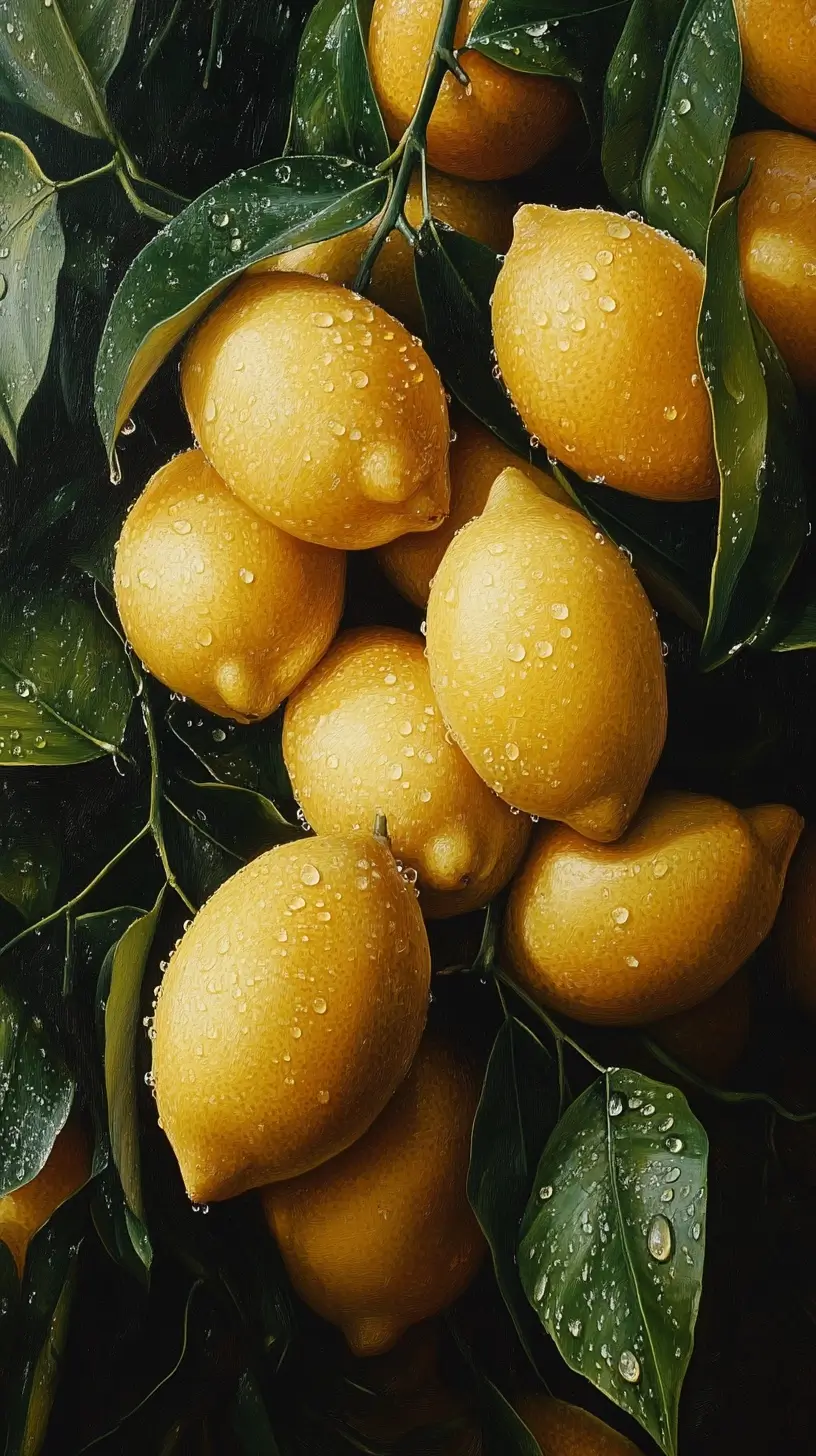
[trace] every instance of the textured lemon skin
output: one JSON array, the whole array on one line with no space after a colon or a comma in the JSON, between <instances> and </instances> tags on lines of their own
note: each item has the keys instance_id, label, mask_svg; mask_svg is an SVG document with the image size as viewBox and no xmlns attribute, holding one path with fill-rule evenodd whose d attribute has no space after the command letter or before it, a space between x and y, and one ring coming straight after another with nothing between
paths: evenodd
<instances>
[{"instance_id":1,"label":"textured lemon skin","mask_svg":"<svg viewBox=\"0 0 816 1456\"><path fill-rule=\"evenodd\" d=\"M383 310L338 285L302 274L269 273L245 278L193 334L182 363L182 389L191 424L202 449L232 490L257 512L296 537L334 548L361 549L382 544L407 530L433 529L447 513L449 499L447 406L439 375L419 342Z\"/></svg>"},{"instance_id":2,"label":"textured lemon skin","mask_svg":"<svg viewBox=\"0 0 816 1456\"><path fill-rule=\"evenodd\" d=\"M767 108L800 129L816 132L816 3L812 0L735 0L743 53L744 79L748 90Z\"/></svg>"},{"instance_id":3,"label":"textured lemon skin","mask_svg":"<svg viewBox=\"0 0 816 1456\"><path fill-rule=\"evenodd\" d=\"M710 407L697 351L697 325L703 290L703 266L674 241L642 223L600 210L559 210L548 206L526 205L516 213L513 242L494 289L492 314L495 348L504 381L528 429L579 474L643 497L678 501L715 496L718 490Z\"/></svg>"},{"instance_id":4,"label":"textured lemon skin","mask_svg":"<svg viewBox=\"0 0 816 1456\"><path fill-rule=\"evenodd\" d=\"M172 459L153 476L126 519L117 548L114 581L117 606L128 639L151 672L172 689L217 714L245 721L269 715L318 661L335 635L344 604L345 554L297 540L256 515L228 489L200 451L192 450Z\"/></svg>"},{"instance_id":5,"label":"textured lemon skin","mask_svg":"<svg viewBox=\"0 0 816 1456\"><path fill-rule=\"evenodd\" d=\"M527 170L548 155L564 137L579 112L574 95L565 83L509 70L472 50L460 57L470 83L466 88L450 74L444 80L427 129L428 158L433 166L457 176L481 180L503 179ZM391 139L400 139L414 114L442 8L442 0L375 0L369 34L369 58L372 81ZM455 46L462 47L486 0L463 0L456 29Z\"/></svg>"},{"instance_id":6,"label":"textured lemon skin","mask_svg":"<svg viewBox=\"0 0 816 1456\"><path fill-rule=\"evenodd\" d=\"M18 1273L22 1277L28 1246L35 1234L50 1218L57 1208L82 1186L91 1175L91 1157L88 1142L78 1118L71 1117L56 1139L53 1149L43 1169L32 1181L0 1199L0 1241L8 1247L14 1259Z\"/></svg>"},{"instance_id":7,"label":"textured lemon skin","mask_svg":"<svg viewBox=\"0 0 816 1456\"><path fill-rule=\"evenodd\" d=\"M470 182L428 170L428 191L432 214L438 220L503 254L512 240L512 221L515 205L511 197L498 187ZM322 242L303 246L260 263L253 271L293 271L315 275L325 275L330 281L348 286L353 284L365 249L373 236L379 221L379 216L361 227ZM397 230L389 234L376 261L367 293L371 299L415 332L423 332L424 318L416 286L413 248ZM417 229L422 225L424 214L420 183L416 177L411 182L405 204L405 214L409 223Z\"/></svg>"},{"instance_id":8,"label":"textured lemon skin","mask_svg":"<svg viewBox=\"0 0 816 1456\"><path fill-rule=\"evenodd\" d=\"M517 1402L518 1413L538 1442L544 1456L640 1456L640 1451L631 1441L588 1412L574 1405L537 1393L522 1399Z\"/></svg>"},{"instance_id":9,"label":"textured lemon skin","mask_svg":"<svg viewBox=\"0 0 816 1456\"><path fill-rule=\"evenodd\" d=\"M268 851L226 882L199 913L170 961L156 1010L153 1067L159 1115L178 1160L189 1196L200 1203L227 1198L274 1180L295 1176L340 1153L369 1127L407 1074L424 1028L429 994L430 958L427 938L415 895L402 880L388 848L369 834L308 839Z\"/></svg>"},{"instance_id":10,"label":"textured lemon skin","mask_svg":"<svg viewBox=\"0 0 816 1456\"><path fill-rule=\"evenodd\" d=\"M624 839L611 846L594 845L564 826L549 826L538 835L510 894L504 932L506 949L518 980L540 1003L583 1021L614 1025L636 1025L680 1012L711 996L740 967L770 931L779 905L787 866L802 827L801 817L785 805L764 805L742 812L721 800L695 794L666 792L650 794Z\"/></svg>"},{"instance_id":11,"label":"textured lemon skin","mask_svg":"<svg viewBox=\"0 0 816 1456\"><path fill-rule=\"evenodd\" d=\"M709 998L695 1006L654 1023L647 1028L647 1035L678 1063L709 1082L718 1085L726 1083L747 1049L751 1026L751 983L747 971L739 971L733 975ZM670 1080L672 1075L654 1058L656 1074Z\"/></svg>"},{"instance_id":12,"label":"textured lemon skin","mask_svg":"<svg viewBox=\"0 0 816 1456\"><path fill-rule=\"evenodd\" d=\"M743 134L731 143L723 176L723 191L731 192L743 182L753 159L752 173L739 201L739 247L743 282L748 301L774 339L794 379L804 388L816 389L816 141L786 132L767 131ZM816 81L816 62L814 58L814 85ZM816 24L812 29L816 46Z\"/></svg>"},{"instance_id":13,"label":"textured lemon skin","mask_svg":"<svg viewBox=\"0 0 816 1456\"><path fill-rule=\"evenodd\" d=\"M468 1286L481 1265L487 1247L468 1203L466 1190L471 1131L479 1096L479 1083L469 1062L431 1036L423 1042L408 1078L365 1137L330 1163L301 1178L264 1190L264 1209L296 1291L319 1314L342 1329L355 1355L374 1355L392 1348L407 1328L447 1308Z\"/></svg>"},{"instance_id":14,"label":"textured lemon skin","mask_svg":"<svg viewBox=\"0 0 816 1456\"><path fill-rule=\"evenodd\" d=\"M783 981L794 1003L812 1016L816 1014L816 830L809 825L802 836L787 877L784 896L774 932L774 950Z\"/></svg>"},{"instance_id":15,"label":"textured lemon skin","mask_svg":"<svg viewBox=\"0 0 816 1456\"><path fill-rule=\"evenodd\" d=\"M284 719L283 752L294 791L306 817L317 833L345 833L372 821L377 811L385 812L393 854L410 870L416 871L423 913L435 917L459 915L486 903L504 886L516 869L529 839L530 823L526 816L516 815L484 783L449 737L432 692L422 638L396 629L366 628L342 633L327 656L289 701Z\"/></svg>"},{"instance_id":16,"label":"textured lemon skin","mask_svg":"<svg viewBox=\"0 0 816 1456\"><path fill-rule=\"evenodd\" d=\"M661 751L666 732L666 690L661 645L652 609L627 559L578 513L551 500L518 470L508 469L495 481L484 514L464 528L450 546L435 576L428 603L427 642L432 686L445 719L468 760L498 795L526 812L566 822L593 839L617 839L636 810Z\"/></svg>"},{"instance_id":17,"label":"textured lemon skin","mask_svg":"<svg viewBox=\"0 0 816 1456\"><path fill-rule=\"evenodd\" d=\"M414 533L406 535L380 549L378 559L386 575L408 600L419 606L426 606L432 580L447 549L459 529L482 512L492 485L500 473L509 466L517 467L554 500L570 505L569 498L552 476L524 462L494 435L470 415L460 412L452 418L455 436L450 452L451 494L450 512L444 522L432 533Z\"/></svg>"}]
</instances>

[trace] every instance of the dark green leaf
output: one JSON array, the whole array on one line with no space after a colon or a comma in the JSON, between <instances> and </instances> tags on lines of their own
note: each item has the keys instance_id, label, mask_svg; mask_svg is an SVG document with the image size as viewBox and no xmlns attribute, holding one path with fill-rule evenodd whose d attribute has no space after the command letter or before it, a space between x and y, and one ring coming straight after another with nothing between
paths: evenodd
<instances>
[{"instance_id":1,"label":"dark green leaf","mask_svg":"<svg viewBox=\"0 0 816 1456\"><path fill-rule=\"evenodd\" d=\"M529 1299L566 1362L640 1422L669 1456L676 1456L679 1393L692 1350L703 1272L707 1153L707 1136L679 1091L626 1069L611 1069L569 1107L543 1153L525 1220L519 1254L521 1278Z\"/></svg>"},{"instance_id":2,"label":"dark green leaf","mask_svg":"<svg viewBox=\"0 0 816 1456\"><path fill-rule=\"evenodd\" d=\"M59 880L61 859L60 850L50 826L31 809L22 806L10 812L4 825L0 826L0 897L15 908L27 923L34 922L46 915L53 907Z\"/></svg>"},{"instance_id":3,"label":"dark green leaf","mask_svg":"<svg viewBox=\"0 0 816 1456\"><path fill-rule=\"evenodd\" d=\"M298 154L347 156L373 166L389 156L390 146L369 73L366 49L373 0L318 0L307 23L300 46L287 151Z\"/></svg>"},{"instance_id":4,"label":"dark green leaf","mask_svg":"<svg viewBox=\"0 0 816 1456\"><path fill-rule=\"evenodd\" d=\"M14 1258L6 1244L0 1240L0 1389L3 1383L3 1373L10 1369L19 1337L20 1311L20 1285Z\"/></svg>"},{"instance_id":5,"label":"dark green leaf","mask_svg":"<svg viewBox=\"0 0 816 1456\"><path fill-rule=\"evenodd\" d=\"M608 70L605 83L602 158L605 179L612 194L622 206L638 210L641 206L641 179L657 118L664 79L664 70L679 19L688 0L634 0Z\"/></svg>"},{"instance_id":6,"label":"dark green leaf","mask_svg":"<svg viewBox=\"0 0 816 1456\"><path fill-rule=\"evenodd\" d=\"M497 1388L483 1375L480 1382L482 1438L482 1456L541 1456L540 1447L522 1420Z\"/></svg>"},{"instance_id":7,"label":"dark green leaf","mask_svg":"<svg viewBox=\"0 0 816 1456\"><path fill-rule=\"evenodd\" d=\"M40 1018L32 1013L4 986L0 985L0 1197L31 1181L44 1167L58 1134L66 1122L72 1105L74 1090L73 1080L46 1033Z\"/></svg>"},{"instance_id":8,"label":"dark green leaf","mask_svg":"<svg viewBox=\"0 0 816 1456\"><path fill-rule=\"evenodd\" d=\"M532 1363L532 1335L536 1325L519 1278L517 1251L520 1224L531 1193L538 1162L558 1117L557 1072L552 1058L530 1030L510 1015L498 1032L490 1057L473 1130L468 1186L468 1197L491 1249L498 1285Z\"/></svg>"},{"instance_id":9,"label":"dark green leaf","mask_svg":"<svg viewBox=\"0 0 816 1456\"><path fill-rule=\"evenodd\" d=\"M291 801L293 796L283 757L281 743L282 711L258 723L240 725L208 713L187 703L173 701L167 711L167 723L173 733L190 751L215 781L258 791L276 801Z\"/></svg>"},{"instance_id":10,"label":"dark green leaf","mask_svg":"<svg viewBox=\"0 0 816 1456\"><path fill-rule=\"evenodd\" d=\"M0 434L16 460L18 426L43 377L50 350L54 325L57 284L66 249L58 213L56 189L41 171L34 156L18 138L0 132ZM5 38L5 28L0 22L0 37Z\"/></svg>"},{"instance_id":11,"label":"dark green leaf","mask_svg":"<svg viewBox=\"0 0 816 1456\"><path fill-rule=\"evenodd\" d=\"M103 88L122 56L133 16L135 0L30 0L6 0L2 14L4 24L0 25L0 97L9 102L20 102L86 136L116 140L105 108Z\"/></svg>"},{"instance_id":12,"label":"dark green leaf","mask_svg":"<svg viewBox=\"0 0 816 1456\"><path fill-rule=\"evenodd\" d=\"M274 254L340 234L366 223L380 211L387 196L387 181L357 163L325 157L290 157L238 172L199 197L160 232L133 261L114 299L101 342L96 369L96 410L103 438L111 456L117 437L139 395L166 356L218 296L251 265Z\"/></svg>"},{"instance_id":13,"label":"dark green leaf","mask_svg":"<svg viewBox=\"0 0 816 1456\"><path fill-rule=\"evenodd\" d=\"M178 779L170 784L167 793L170 800L229 853L245 861L268 849L300 837L303 832L299 825L290 823L269 799L258 792L231 785L222 785L210 782L191 783Z\"/></svg>"},{"instance_id":14,"label":"dark green leaf","mask_svg":"<svg viewBox=\"0 0 816 1456\"><path fill-rule=\"evenodd\" d=\"M0 764L10 766L36 763L37 767L81 763L116 751L122 743L133 697L133 683L120 641L93 605L71 597L62 589L0 597Z\"/></svg>"},{"instance_id":15,"label":"dark green leaf","mask_svg":"<svg viewBox=\"0 0 816 1456\"><path fill-rule=\"evenodd\" d=\"M746 643L766 622L804 543L808 522L800 420L795 392L782 360L766 332L749 311L741 282L737 233L737 197L729 198L717 211L710 231L706 282L699 328L700 356L713 407L715 437L721 480L719 537L711 584L709 615L702 650L703 665L715 667Z\"/></svg>"},{"instance_id":16,"label":"dark green leaf","mask_svg":"<svg viewBox=\"0 0 816 1456\"><path fill-rule=\"evenodd\" d=\"M267 1410L257 1382L251 1371L246 1370L241 1376L233 1404L232 1427L240 1450L247 1456L280 1456L280 1449L275 1439Z\"/></svg>"},{"instance_id":17,"label":"dark green leaf","mask_svg":"<svg viewBox=\"0 0 816 1456\"><path fill-rule=\"evenodd\" d=\"M580 91L587 112L591 110L609 53L614 45L629 0L487 0L487 4L475 20L465 48L477 50L507 68L529 74L557 77L572 83ZM467 70L467 53L461 58Z\"/></svg>"},{"instance_id":18,"label":"dark green leaf","mask_svg":"<svg viewBox=\"0 0 816 1456\"><path fill-rule=\"evenodd\" d=\"M219 841L206 823L199 818L194 809L190 813L172 797L164 801L163 824L169 859L176 877L190 900L197 905L203 904L225 880L235 873L246 861L244 856L235 853Z\"/></svg>"}]
</instances>

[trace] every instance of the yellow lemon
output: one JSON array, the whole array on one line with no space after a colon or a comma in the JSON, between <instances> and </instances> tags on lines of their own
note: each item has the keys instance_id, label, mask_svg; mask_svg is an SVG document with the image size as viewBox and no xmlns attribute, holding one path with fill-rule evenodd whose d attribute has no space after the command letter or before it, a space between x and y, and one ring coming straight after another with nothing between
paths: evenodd
<instances>
[{"instance_id":1,"label":"yellow lemon","mask_svg":"<svg viewBox=\"0 0 816 1456\"><path fill-rule=\"evenodd\" d=\"M14 1259L18 1272L22 1278L28 1247L33 1237L48 1221L54 1212L87 1181L91 1173L91 1157L88 1142L78 1118L73 1115L57 1137L45 1166L33 1180L0 1199L0 1241L8 1247Z\"/></svg>"},{"instance_id":2,"label":"yellow lemon","mask_svg":"<svg viewBox=\"0 0 816 1456\"><path fill-rule=\"evenodd\" d=\"M504 932L506 950L519 982L542 1004L584 1021L615 1025L637 1025L683 1011L713 994L750 956L770 930L780 902L786 869L803 824L798 813L784 805L762 805L742 812L719 799L689 793L657 792L650 795L625 836L616 845L598 845L561 826L548 826L539 834L510 894Z\"/></svg>"},{"instance_id":3,"label":"yellow lemon","mask_svg":"<svg viewBox=\"0 0 816 1456\"><path fill-rule=\"evenodd\" d=\"M774 948L784 982L795 1004L811 1015L816 1015L816 832L810 825L804 833L790 867L781 908L774 934Z\"/></svg>"},{"instance_id":4,"label":"yellow lemon","mask_svg":"<svg viewBox=\"0 0 816 1456\"><path fill-rule=\"evenodd\" d=\"M579 112L574 94L563 81L533 76L505 68L473 50L459 56L470 84L464 85L451 75L445 77L427 129L428 158L433 166L458 176L484 180L505 178L527 170L548 155L562 140ZM442 8L442 0L374 0L369 36L369 61L373 84L391 139L401 138L415 111ZM454 44L462 48L487 0L462 0Z\"/></svg>"},{"instance_id":5,"label":"yellow lemon","mask_svg":"<svg viewBox=\"0 0 816 1456\"><path fill-rule=\"evenodd\" d=\"M564 821L593 838L608 840L619 836L636 810L662 748L666 726L665 674L660 639L650 605L626 557L599 534L581 514L552 500L518 470L508 469L495 481L483 515L464 528L450 546L436 574L428 602L427 641L432 686L445 719L472 766L501 797L528 813Z\"/></svg>"},{"instance_id":6,"label":"yellow lemon","mask_svg":"<svg viewBox=\"0 0 816 1456\"><path fill-rule=\"evenodd\" d=\"M196 917L169 963L156 1011L153 1068L159 1114L180 1165L188 1195L198 1203L224 1199L271 1181L300 1174L343 1151L371 1125L398 1087L411 1065L426 1020L430 973L430 952L416 897L402 879L386 844L369 833L304 840L268 851L224 883Z\"/></svg>"},{"instance_id":7,"label":"yellow lemon","mask_svg":"<svg viewBox=\"0 0 816 1456\"><path fill-rule=\"evenodd\" d=\"M518 1412L539 1444L543 1456L640 1456L639 1449L627 1438L590 1413L578 1407L542 1394L534 1394L517 1401Z\"/></svg>"},{"instance_id":8,"label":"yellow lemon","mask_svg":"<svg viewBox=\"0 0 816 1456\"><path fill-rule=\"evenodd\" d=\"M646 1028L648 1036L679 1064L711 1083L721 1085L726 1083L746 1051L751 1028L751 982L747 972L741 971L733 975L713 995L697 1005L656 1022ZM665 1080L671 1080L671 1074L654 1058L654 1072Z\"/></svg>"},{"instance_id":9,"label":"yellow lemon","mask_svg":"<svg viewBox=\"0 0 816 1456\"><path fill-rule=\"evenodd\" d=\"M189 451L172 459L153 476L126 519L117 548L114 584L117 606L126 633L141 661L167 686L217 714L245 721L269 715L319 660L335 634L344 605L345 555L297 540L255 514L227 488L200 451Z\"/></svg>"},{"instance_id":10,"label":"yellow lemon","mask_svg":"<svg viewBox=\"0 0 816 1456\"><path fill-rule=\"evenodd\" d=\"M342 633L323 662L290 699L284 720L283 753L295 794L311 826L320 834L348 832L385 811L393 852L419 887L423 911L430 916L457 916L486 903L511 878L527 844L530 828L527 816L515 815L481 780L448 735L432 693L422 638L395 629L367 628Z\"/></svg>"},{"instance_id":11,"label":"yellow lemon","mask_svg":"<svg viewBox=\"0 0 816 1456\"><path fill-rule=\"evenodd\" d=\"M438 373L420 343L382 309L336 284L302 274L265 273L244 279L193 333L182 363L182 390L193 430L207 457L233 491L258 513L299 538L334 548L359 549L379 545L409 530L432 530L447 513L449 498L447 405Z\"/></svg>"},{"instance_id":12,"label":"yellow lemon","mask_svg":"<svg viewBox=\"0 0 816 1456\"><path fill-rule=\"evenodd\" d=\"M505 383L528 429L580 475L649 498L678 501L714 496L718 487L710 406L698 356L697 326L703 291L703 268L677 242L643 223L596 209L559 210L549 206L527 205L516 214L514 240L495 286L492 309L495 347Z\"/></svg>"},{"instance_id":13,"label":"yellow lemon","mask_svg":"<svg viewBox=\"0 0 816 1456\"><path fill-rule=\"evenodd\" d=\"M264 1209L296 1291L319 1314L342 1329L354 1354L373 1355L391 1349L408 1327L446 1309L468 1286L482 1263L486 1247L466 1194L472 1124L479 1096L479 1081L463 1056L431 1036L424 1041L406 1081L367 1134L343 1154L303 1177L264 1190Z\"/></svg>"},{"instance_id":14,"label":"yellow lemon","mask_svg":"<svg viewBox=\"0 0 816 1456\"><path fill-rule=\"evenodd\" d=\"M735 0L743 53L744 77L747 88L764 106L796 127L816 132L816 11L812 0Z\"/></svg>"}]
</instances>

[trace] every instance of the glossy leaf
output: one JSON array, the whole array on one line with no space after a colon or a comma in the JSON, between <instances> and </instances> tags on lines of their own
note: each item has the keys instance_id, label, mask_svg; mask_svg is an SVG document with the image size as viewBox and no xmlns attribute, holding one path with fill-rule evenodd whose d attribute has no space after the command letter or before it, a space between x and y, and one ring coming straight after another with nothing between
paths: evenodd
<instances>
[{"instance_id":1,"label":"glossy leaf","mask_svg":"<svg viewBox=\"0 0 816 1456\"><path fill-rule=\"evenodd\" d=\"M8 102L20 102L86 136L115 140L104 102L104 87L124 52L136 0L50 0L49 4L28 0L4 0L0 30L0 97Z\"/></svg>"},{"instance_id":2,"label":"glossy leaf","mask_svg":"<svg viewBox=\"0 0 816 1456\"><path fill-rule=\"evenodd\" d=\"M169 859L175 875L188 898L197 906L202 905L220 885L246 863L246 857L233 851L218 839L214 829L197 817L194 806L189 812L172 794L175 786L171 786L170 796L164 799L163 824Z\"/></svg>"},{"instance_id":3,"label":"glossy leaf","mask_svg":"<svg viewBox=\"0 0 816 1456\"><path fill-rule=\"evenodd\" d=\"M283 757L281 742L282 711L257 723L242 725L217 717L187 703L175 701L169 705L166 721L171 731L189 750L215 781L257 791L276 801L291 801L293 796Z\"/></svg>"},{"instance_id":4,"label":"glossy leaf","mask_svg":"<svg viewBox=\"0 0 816 1456\"><path fill-rule=\"evenodd\" d=\"M51 826L31 809L21 807L11 811L0 826L0 898L13 907L25 921L31 923L46 915L53 908L60 874L61 854Z\"/></svg>"},{"instance_id":5,"label":"glossy leaf","mask_svg":"<svg viewBox=\"0 0 816 1456\"><path fill-rule=\"evenodd\" d=\"M518 1414L492 1382L482 1375L480 1382L480 1411L483 1441L480 1456L542 1456L538 1443Z\"/></svg>"},{"instance_id":6,"label":"glossy leaf","mask_svg":"<svg viewBox=\"0 0 816 1456\"><path fill-rule=\"evenodd\" d=\"M18 138L0 132L0 434L16 460L18 428L28 406L39 386L47 364L53 334L57 285L65 253L65 244L57 206L57 193L52 183L45 177L32 153ZM0 38L6 33L0 22Z\"/></svg>"},{"instance_id":7,"label":"glossy leaf","mask_svg":"<svg viewBox=\"0 0 816 1456\"><path fill-rule=\"evenodd\" d=\"M488 0L471 29L462 63L467 71L467 49L477 50L507 68L529 74L561 78L573 84L580 92L586 108L591 95L598 90L606 60L613 46L629 0Z\"/></svg>"},{"instance_id":8,"label":"glossy leaf","mask_svg":"<svg viewBox=\"0 0 816 1456\"><path fill-rule=\"evenodd\" d=\"M708 1137L679 1091L632 1071L612 1068L569 1107L544 1150L524 1223L519 1255L521 1278L529 1299L568 1365L583 1375L643 1425L668 1456L676 1456L679 1395L692 1350L703 1272Z\"/></svg>"},{"instance_id":9,"label":"glossy leaf","mask_svg":"<svg viewBox=\"0 0 816 1456\"><path fill-rule=\"evenodd\" d=\"M99 350L96 369L96 409L101 432L110 456L122 426L145 386L166 356L229 284L254 263L310 242L317 242L358 227L376 215L385 203L387 182L359 164L327 157L293 157L266 163L234 174L202 195L169 223L140 253L130 267L114 299Z\"/></svg>"},{"instance_id":10,"label":"glossy leaf","mask_svg":"<svg viewBox=\"0 0 816 1456\"><path fill-rule=\"evenodd\" d=\"M633 209L641 208L641 178L655 127L664 81L664 71L679 20L688 0L633 0L621 36L610 63L605 80L602 161L605 179L612 194L621 206Z\"/></svg>"},{"instance_id":11,"label":"glossy leaf","mask_svg":"<svg viewBox=\"0 0 816 1456\"><path fill-rule=\"evenodd\" d=\"M391 148L370 78L366 48L373 0L318 0L304 30L299 52L287 151L297 154L346 156L374 166L388 156Z\"/></svg>"},{"instance_id":12,"label":"glossy leaf","mask_svg":"<svg viewBox=\"0 0 816 1456\"><path fill-rule=\"evenodd\" d=\"M74 1095L73 1080L39 1018L5 986L0 983L0 1197L30 1182L43 1168L50 1154L57 1136L67 1121Z\"/></svg>"},{"instance_id":13,"label":"glossy leaf","mask_svg":"<svg viewBox=\"0 0 816 1456\"><path fill-rule=\"evenodd\" d=\"M290 823L269 799L255 791L232 785L222 785L210 782L190 783L179 779L167 790L171 800L229 853L244 861L276 845L287 843L301 836L303 831L299 825Z\"/></svg>"},{"instance_id":14,"label":"glossy leaf","mask_svg":"<svg viewBox=\"0 0 816 1456\"><path fill-rule=\"evenodd\" d=\"M713 407L715 437L721 480L719 538L711 582L709 613L702 651L703 666L715 667L745 644L766 622L804 544L808 522L801 431L795 390L775 346L748 308L741 281L737 233L737 197L724 201L713 220L709 242L706 284L699 328L700 356Z\"/></svg>"}]
</instances>

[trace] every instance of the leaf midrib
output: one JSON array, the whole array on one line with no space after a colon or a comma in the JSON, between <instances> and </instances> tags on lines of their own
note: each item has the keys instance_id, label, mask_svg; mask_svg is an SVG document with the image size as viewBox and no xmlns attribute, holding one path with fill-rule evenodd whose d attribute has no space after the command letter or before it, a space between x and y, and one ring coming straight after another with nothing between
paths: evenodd
<instances>
[{"instance_id":1,"label":"leaf midrib","mask_svg":"<svg viewBox=\"0 0 816 1456\"><path fill-rule=\"evenodd\" d=\"M117 746L95 737L87 730L62 715L46 698L42 697L35 683L34 688L33 700L40 706L58 723L101 750L114 755L117 751ZM24 674L14 667L4 656L0 655L0 668L4 668L10 676L15 677L22 681L27 681ZM0 697L3 690L0 686Z\"/></svg>"}]
</instances>

